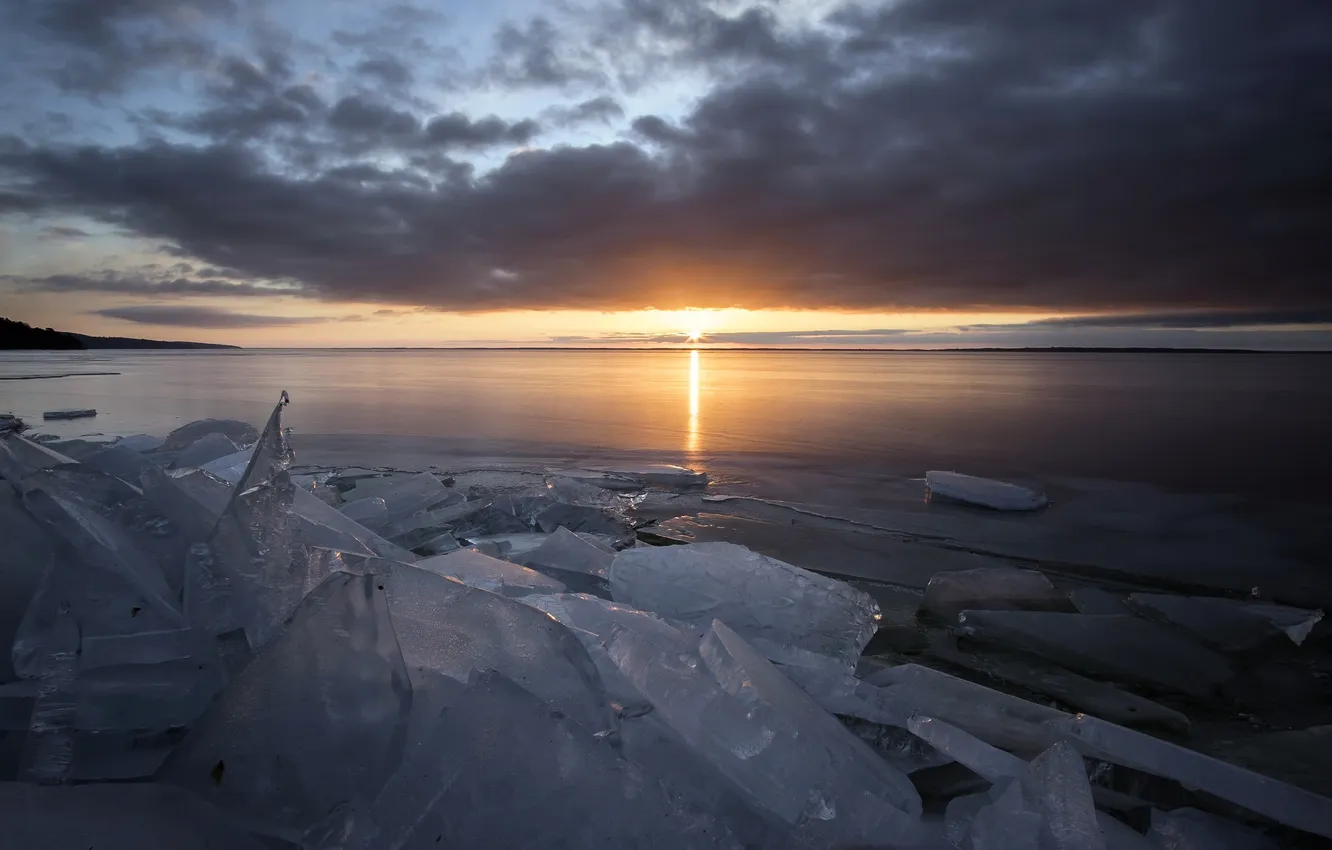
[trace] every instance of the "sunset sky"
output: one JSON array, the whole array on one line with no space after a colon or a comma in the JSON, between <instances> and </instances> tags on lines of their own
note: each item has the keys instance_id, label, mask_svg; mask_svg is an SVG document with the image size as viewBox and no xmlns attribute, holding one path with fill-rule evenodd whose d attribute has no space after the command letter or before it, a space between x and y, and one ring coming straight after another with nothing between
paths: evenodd
<instances>
[{"instance_id":1,"label":"sunset sky","mask_svg":"<svg viewBox=\"0 0 1332 850\"><path fill-rule=\"evenodd\" d=\"M885 2L698 0L525 0L411 5L380 0L0 0L0 315L75 332L268 346L601 345L955 346L1134 345L1332 349L1332 164L1332 4L1324 0L889 0Z\"/></svg>"}]
</instances>

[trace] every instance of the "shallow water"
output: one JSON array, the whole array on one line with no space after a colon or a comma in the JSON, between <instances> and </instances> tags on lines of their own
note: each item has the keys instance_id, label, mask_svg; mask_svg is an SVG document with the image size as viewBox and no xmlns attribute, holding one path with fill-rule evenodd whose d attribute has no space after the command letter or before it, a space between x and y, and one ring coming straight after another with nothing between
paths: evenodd
<instances>
[{"instance_id":1,"label":"shallow water","mask_svg":"<svg viewBox=\"0 0 1332 850\"><path fill-rule=\"evenodd\" d=\"M44 432L62 435L164 433L184 422L209 416L263 420L281 388L294 398L288 419L299 437L364 434L430 438L429 451L497 456L637 456L683 463L721 476L764 481L789 498L793 479L820 489L863 488L880 477L918 476L932 467L1042 482L1070 476L1150 483L1173 490L1327 502L1332 463L1325 412L1332 409L1331 357L1319 355L703 351L250 350L182 352L0 353L0 378L85 372L120 374L0 381L0 409L18 413ZM95 406L96 419L42 423L42 410Z\"/></svg>"}]
</instances>

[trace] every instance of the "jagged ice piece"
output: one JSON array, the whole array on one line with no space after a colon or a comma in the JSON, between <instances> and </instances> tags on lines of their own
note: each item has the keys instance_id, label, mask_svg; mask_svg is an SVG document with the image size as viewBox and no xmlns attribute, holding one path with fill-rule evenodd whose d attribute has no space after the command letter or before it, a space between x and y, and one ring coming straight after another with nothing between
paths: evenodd
<instances>
[{"instance_id":1,"label":"jagged ice piece","mask_svg":"<svg viewBox=\"0 0 1332 850\"><path fill-rule=\"evenodd\" d=\"M468 548L417 561L414 566L460 581L470 586L514 598L535 594L552 594L563 593L566 589L565 585L538 572L510 562L491 557L472 548Z\"/></svg>"}]
</instances>

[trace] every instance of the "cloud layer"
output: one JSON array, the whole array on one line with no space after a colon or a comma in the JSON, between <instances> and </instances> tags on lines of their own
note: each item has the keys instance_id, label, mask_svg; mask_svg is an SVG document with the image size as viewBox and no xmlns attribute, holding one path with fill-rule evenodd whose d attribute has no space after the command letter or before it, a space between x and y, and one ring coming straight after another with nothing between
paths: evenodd
<instances>
[{"instance_id":1,"label":"cloud layer","mask_svg":"<svg viewBox=\"0 0 1332 850\"><path fill-rule=\"evenodd\" d=\"M1213 309L1267 311L1278 325L1289 312L1331 307L1332 233L1332 5L1322 0L1135 0L1094 4L1061 0L901 0L889 3L808 4L821 14L802 16L777 3L627 0L504 22L473 58L446 46L448 27L426 11L394 5L354 32L308 33L236 0L116 3L62 0L7 13L12 35L32 45L20 61L51 69L48 82L70 97L95 97L136 131L51 135L36 101L18 104L23 123L0 138L0 215L26 220L90 219L230 274L224 281L188 276L137 283L133 268L103 279L106 292L183 296L220 286L293 286L309 297L474 311L518 308L773 307L854 309L987 308L1175 314L1181 328L1213 327ZM162 70L198 73L198 86L158 107L138 96ZM692 93L687 110L641 111L655 85ZM26 278L28 287L78 291L69 275ZM248 48L238 52L215 33L244 24ZM478 108L489 102L538 103L525 114Z\"/></svg>"}]
</instances>

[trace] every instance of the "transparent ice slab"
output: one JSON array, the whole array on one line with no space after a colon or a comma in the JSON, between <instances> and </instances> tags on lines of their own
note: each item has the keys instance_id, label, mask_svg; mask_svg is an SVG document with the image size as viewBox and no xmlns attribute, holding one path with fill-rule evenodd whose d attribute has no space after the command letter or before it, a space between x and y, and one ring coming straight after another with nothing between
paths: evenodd
<instances>
[{"instance_id":1,"label":"transparent ice slab","mask_svg":"<svg viewBox=\"0 0 1332 850\"><path fill-rule=\"evenodd\" d=\"M222 457L234 454L241 448L222 433L212 432L202 436L178 453L172 465L177 468L196 468Z\"/></svg>"},{"instance_id":2,"label":"transparent ice slab","mask_svg":"<svg viewBox=\"0 0 1332 850\"><path fill-rule=\"evenodd\" d=\"M160 447L162 451L182 451L209 434L221 434L237 445L251 445L258 439L259 433L251 424L235 420L203 419L186 424L172 431L163 442Z\"/></svg>"},{"instance_id":3,"label":"transparent ice slab","mask_svg":"<svg viewBox=\"0 0 1332 850\"><path fill-rule=\"evenodd\" d=\"M608 579L610 566L614 559L613 555L566 528L560 527L537 547L522 558L521 562L529 566L551 568L569 572L581 573L603 579Z\"/></svg>"},{"instance_id":4,"label":"transparent ice slab","mask_svg":"<svg viewBox=\"0 0 1332 850\"><path fill-rule=\"evenodd\" d=\"M1148 593L1133 593L1128 598L1128 604L1145 615L1167 622L1186 630L1205 642L1226 652L1242 652L1255 649L1274 639L1287 638L1299 646L1323 616L1324 612L1268 603L1224 598Z\"/></svg>"},{"instance_id":5,"label":"transparent ice slab","mask_svg":"<svg viewBox=\"0 0 1332 850\"><path fill-rule=\"evenodd\" d=\"M839 659L851 668L875 630L881 613L872 598L848 585L731 544L709 543L655 548L630 549L617 554L611 568L611 591L617 601L706 628L715 617L749 639L760 641L767 652L774 647L790 646Z\"/></svg>"},{"instance_id":6,"label":"transparent ice slab","mask_svg":"<svg viewBox=\"0 0 1332 850\"><path fill-rule=\"evenodd\" d=\"M567 588L558 581L528 568L486 555L473 548L465 548L442 555L416 561L415 566L459 581L470 586L512 598L517 598L533 594L550 594L563 593Z\"/></svg>"},{"instance_id":7,"label":"transparent ice slab","mask_svg":"<svg viewBox=\"0 0 1332 850\"><path fill-rule=\"evenodd\" d=\"M227 812L239 822L291 839L297 838L344 800L374 798L400 760L412 691L390 616L386 593L375 576L332 575L306 598L283 631L231 682L162 769L162 780L188 789Z\"/></svg>"},{"instance_id":8,"label":"transparent ice slab","mask_svg":"<svg viewBox=\"0 0 1332 850\"><path fill-rule=\"evenodd\" d=\"M1027 511L1040 509L1049 502L1044 495L1027 488L1000 481L976 477L953 472L929 471L926 475L926 485L932 494L953 500L1001 511Z\"/></svg>"}]
</instances>

